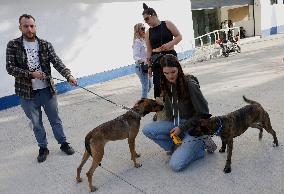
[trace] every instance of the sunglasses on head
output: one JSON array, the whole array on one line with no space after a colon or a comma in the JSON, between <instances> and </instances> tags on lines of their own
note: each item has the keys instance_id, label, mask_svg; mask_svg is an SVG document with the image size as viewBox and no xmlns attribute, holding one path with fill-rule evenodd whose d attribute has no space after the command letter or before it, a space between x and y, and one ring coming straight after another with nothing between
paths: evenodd
<instances>
[{"instance_id":1,"label":"sunglasses on head","mask_svg":"<svg viewBox=\"0 0 284 194\"><path fill-rule=\"evenodd\" d=\"M145 27L141 27L140 29L141 31L145 31Z\"/></svg>"},{"instance_id":2,"label":"sunglasses on head","mask_svg":"<svg viewBox=\"0 0 284 194\"><path fill-rule=\"evenodd\" d=\"M152 15L145 17L144 20L146 22L148 22L151 16Z\"/></svg>"}]
</instances>

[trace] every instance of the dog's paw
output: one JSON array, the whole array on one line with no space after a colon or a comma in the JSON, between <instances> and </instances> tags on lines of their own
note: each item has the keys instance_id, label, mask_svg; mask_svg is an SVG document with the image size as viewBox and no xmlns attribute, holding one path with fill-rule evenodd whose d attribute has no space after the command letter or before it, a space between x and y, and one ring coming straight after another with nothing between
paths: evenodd
<instances>
[{"instance_id":1,"label":"dog's paw","mask_svg":"<svg viewBox=\"0 0 284 194\"><path fill-rule=\"evenodd\" d=\"M82 182L82 178L80 177L76 177L76 179L77 183L78 183Z\"/></svg>"},{"instance_id":2,"label":"dog's paw","mask_svg":"<svg viewBox=\"0 0 284 194\"><path fill-rule=\"evenodd\" d=\"M273 147L278 147L280 145L278 143L274 144L276 143L273 143Z\"/></svg>"},{"instance_id":3,"label":"dog's paw","mask_svg":"<svg viewBox=\"0 0 284 194\"><path fill-rule=\"evenodd\" d=\"M219 151L220 153L224 153L225 151L226 150L221 148Z\"/></svg>"},{"instance_id":4,"label":"dog's paw","mask_svg":"<svg viewBox=\"0 0 284 194\"><path fill-rule=\"evenodd\" d=\"M137 158L141 156L141 154L136 153L135 156Z\"/></svg>"},{"instance_id":5,"label":"dog's paw","mask_svg":"<svg viewBox=\"0 0 284 194\"><path fill-rule=\"evenodd\" d=\"M231 167L227 167L227 165L224 169L224 173L230 173L231 171Z\"/></svg>"},{"instance_id":6,"label":"dog's paw","mask_svg":"<svg viewBox=\"0 0 284 194\"><path fill-rule=\"evenodd\" d=\"M98 189L94 186L91 186L90 188L90 192L94 192Z\"/></svg>"},{"instance_id":7,"label":"dog's paw","mask_svg":"<svg viewBox=\"0 0 284 194\"><path fill-rule=\"evenodd\" d=\"M134 166L137 168L141 167L143 165L139 163L136 163Z\"/></svg>"}]
</instances>

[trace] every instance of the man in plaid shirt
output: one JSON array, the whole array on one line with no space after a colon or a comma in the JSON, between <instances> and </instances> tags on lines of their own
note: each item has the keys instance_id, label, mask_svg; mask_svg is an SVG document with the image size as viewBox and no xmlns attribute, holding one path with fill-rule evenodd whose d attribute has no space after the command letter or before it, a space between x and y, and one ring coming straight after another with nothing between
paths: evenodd
<instances>
[{"instance_id":1,"label":"man in plaid shirt","mask_svg":"<svg viewBox=\"0 0 284 194\"><path fill-rule=\"evenodd\" d=\"M22 107L26 115L32 121L34 134L38 143L39 149L39 154L37 158L38 162L44 162L49 152L47 145L46 133L43 124L41 107L43 107L52 128L54 136L61 146L60 149L68 155L74 154L74 151L67 141L63 130L62 123L58 113L58 106L54 84L51 75L51 70L50 63L52 63L55 69L63 76L67 79L70 84L74 86L78 84L76 80L71 74L71 71L65 66L55 52L51 43L41 39L36 36L36 28L34 16L23 14L19 19L19 28L22 33L22 36L9 42L7 46L6 55L6 69L9 74L15 77L15 92L20 98L21 107Z\"/></svg>"}]
</instances>

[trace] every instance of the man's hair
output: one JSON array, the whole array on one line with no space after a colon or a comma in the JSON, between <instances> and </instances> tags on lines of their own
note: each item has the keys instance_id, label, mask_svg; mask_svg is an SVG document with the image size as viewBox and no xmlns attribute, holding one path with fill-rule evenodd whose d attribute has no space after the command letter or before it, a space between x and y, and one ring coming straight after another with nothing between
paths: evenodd
<instances>
[{"instance_id":1,"label":"man's hair","mask_svg":"<svg viewBox=\"0 0 284 194\"><path fill-rule=\"evenodd\" d=\"M146 14L149 15L153 16L157 16L157 15L156 11L152 8L148 7L144 2L143 4L143 11L142 15Z\"/></svg>"},{"instance_id":2,"label":"man's hair","mask_svg":"<svg viewBox=\"0 0 284 194\"><path fill-rule=\"evenodd\" d=\"M19 25L20 23L22 18L26 18L28 19L32 18L35 22L35 18L31 15L27 14L24 14L20 16L19 19Z\"/></svg>"}]
</instances>

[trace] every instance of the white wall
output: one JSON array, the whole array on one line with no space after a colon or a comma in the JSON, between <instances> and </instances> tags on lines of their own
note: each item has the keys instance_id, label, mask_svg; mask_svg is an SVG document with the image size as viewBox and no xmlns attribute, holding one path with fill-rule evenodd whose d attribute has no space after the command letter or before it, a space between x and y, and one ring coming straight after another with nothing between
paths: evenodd
<instances>
[{"instance_id":1,"label":"white wall","mask_svg":"<svg viewBox=\"0 0 284 194\"><path fill-rule=\"evenodd\" d=\"M261 29L262 31L266 31L273 27L277 27L282 26L283 28L284 23L284 19L283 15L284 9L283 1L281 0L278 1L278 4L271 5L270 2L271 1L263 0L259 0L261 5Z\"/></svg>"},{"instance_id":2,"label":"white wall","mask_svg":"<svg viewBox=\"0 0 284 194\"><path fill-rule=\"evenodd\" d=\"M261 36L261 22L262 18L261 9L261 5L260 0L255 0L254 3L255 20L255 32L257 36Z\"/></svg>"},{"instance_id":3,"label":"white wall","mask_svg":"<svg viewBox=\"0 0 284 194\"><path fill-rule=\"evenodd\" d=\"M193 36L191 8L190 0L179 0L178 2L170 0L143 1L131 0L51 0L47 1L29 0L0 0L0 59L1 63L0 68L0 97L14 94L14 78L6 73L6 68L5 55L7 42L21 35L18 29L18 18L21 14L26 13L33 15L36 20L38 36L51 42L55 48L56 51L63 61L72 71L75 77L80 77L131 64L133 63L132 52L133 27L135 23L143 22L142 11L142 3L145 2L156 10L161 20L170 20L174 22L183 35L183 41L176 47L177 51L188 50ZM54 69L53 76L60 76Z\"/></svg>"},{"instance_id":4,"label":"white wall","mask_svg":"<svg viewBox=\"0 0 284 194\"><path fill-rule=\"evenodd\" d=\"M239 27L243 26L246 31L246 35L249 36L253 36L254 34L254 28L253 11L253 7L251 4L249 7L249 16L248 21L244 21L234 22L233 20L234 26L235 27ZM229 7L223 7L219 10L221 10L221 21L228 20L228 10L231 9L239 7L243 7L241 6L231 6Z\"/></svg>"}]
</instances>

